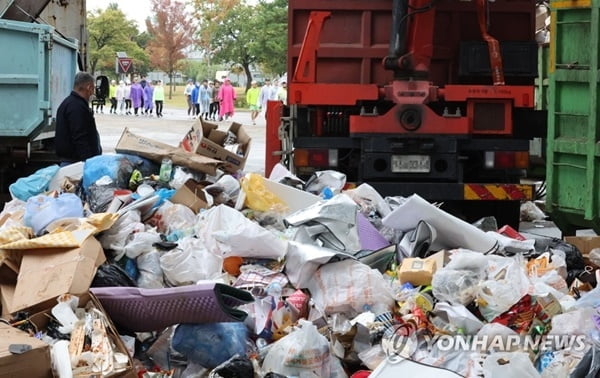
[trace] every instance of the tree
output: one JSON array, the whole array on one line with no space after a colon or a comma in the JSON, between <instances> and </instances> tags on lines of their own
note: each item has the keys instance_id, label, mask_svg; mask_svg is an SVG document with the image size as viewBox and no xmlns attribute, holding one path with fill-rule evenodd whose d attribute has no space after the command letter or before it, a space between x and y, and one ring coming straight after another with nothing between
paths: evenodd
<instances>
[{"instance_id":1,"label":"tree","mask_svg":"<svg viewBox=\"0 0 600 378\"><path fill-rule=\"evenodd\" d=\"M149 40L147 50L150 54L150 60L152 64L166 72L170 78L169 95L171 100L174 82L173 77L175 72L180 66L181 61L185 58L185 50L190 48L194 41L193 37L196 31L196 27L193 22L193 18L185 11L185 5L179 1L163 0L152 0L152 9L155 14L155 18L146 20L147 29L152 38Z\"/></svg>"},{"instance_id":2,"label":"tree","mask_svg":"<svg viewBox=\"0 0 600 378\"><path fill-rule=\"evenodd\" d=\"M256 16L255 23L260 29L256 36L254 44L251 47L253 52L265 73L280 75L287 71L287 33L288 29L287 18L287 0L275 0L268 2L262 0L257 4L255 14Z\"/></svg>"},{"instance_id":3,"label":"tree","mask_svg":"<svg viewBox=\"0 0 600 378\"><path fill-rule=\"evenodd\" d=\"M200 46L204 49L207 56L214 61L228 64L232 70L239 66L243 67L247 80L247 90L252 80L251 66L261 64L270 72L280 74L286 70L287 19L286 15L287 5L287 0L276 0L270 3L262 1L256 6L251 6L236 0L193 0L197 16L200 21L200 28L199 32Z\"/></svg>"},{"instance_id":4,"label":"tree","mask_svg":"<svg viewBox=\"0 0 600 378\"><path fill-rule=\"evenodd\" d=\"M138 31L133 20L127 20L126 17L116 4L111 4L105 11L98 10L88 13L88 17L87 21L89 38L89 55L90 71L93 73L98 70L114 72L115 66L116 53L120 51L126 52L134 61L134 66L141 64L147 64L148 60L146 53L138 45L133 39L138 35Z\"/></svg>"}]
</instances>

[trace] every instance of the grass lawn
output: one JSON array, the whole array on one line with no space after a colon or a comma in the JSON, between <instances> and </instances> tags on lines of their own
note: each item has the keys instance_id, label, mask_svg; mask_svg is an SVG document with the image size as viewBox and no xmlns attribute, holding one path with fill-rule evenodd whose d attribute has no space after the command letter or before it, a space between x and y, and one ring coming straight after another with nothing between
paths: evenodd
<instances>
[{"instance_id":1,"label":"grass lawn","mask_svg":"<svg viewBox=\"0 0 600 378\"><path fill-rule=\"evenodd\" d=\"M183 94L185 86L177 86L173 87L172 97L173 98L169 99L169 88L167 85L165 88L165 107L175 108L180 109L187 109L187 102ZM235 109L238 110L247 110L247 106L245 102L245 88L241 88L235 87L237 97Z\"/></svg>"}]
</instances>

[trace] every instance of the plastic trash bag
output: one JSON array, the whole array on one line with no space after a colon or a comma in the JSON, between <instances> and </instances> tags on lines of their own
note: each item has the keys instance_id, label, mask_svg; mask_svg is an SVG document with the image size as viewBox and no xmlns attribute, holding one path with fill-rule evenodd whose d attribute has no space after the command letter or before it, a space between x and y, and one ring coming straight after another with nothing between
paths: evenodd
<instances>
[{"instance_id":1,"label":"plastic trash bag","mask_svg":"<svg viewBox=\"0 0 600 378\"><path fill-rule=\"evenodd\" d=\"M217 367L209 374L209 378L254 378L254 368L251 360L246 357L243 357L236 355L223 363Z\"/></svg>"},{"instance_id":2,"label":"plastic trash bag","mask_svg":"<svg viewBox=\"0 0 600 378\"><path fill-rule=\"evenodd\" d=\"M170 285L179 286L193 284L201 280L218 278L221 274L224 259L211 253L206 249L201 241L195 238L189 237L185 237L179 241L179 247L163 254L160 258L160 264L166 280Z\"/></svg>"},{"instance_id":3,"label":"plastic trash bag","mask_svg":"<svg viewBox=\"0 0 600 378\"><path fill-rule=\"evenodd\" d=\"M18 199L26 202L31 197L41 194L47 190L50 182L59 169L59 165L52 165L48 167L40 169L31 175L27 177L20 178L14 183L9 186L9 191L13 199Z\"/></svg>"},{"instance_id":4,"label":"plastic trash bag","mask_svg":"<svg viewBox=\"0 0 600 378\"><path fill-rule=\"evenodd\" d=\"M140 211L128 211L118 219L110 229L103 232L99 239L100 242L105 251L112 250L114 259L118 261L125 255L127 245L131 234L145 231L145 225L141 221Z\"/></svg>"},{"instance_id":5,"label":"plastic trash bag","mask_svg":"<svg viewBox=\"0 0 600 378\"><path fill-rule=\"evenodd\" d=\"M307 286L317 307L324 310L327 314L344 313L352 317L368 310L375 313L380 313L391 310L394 300L391 289L379 271L370 268L366 265L354 260L345 260L340 262L332 263L321 266Z\"/></svg>"},{"instance_id":6,"label":"plastic trash bag","mask_svg":"<svg viewBox=\"0 0 600 378\"><path fill-rule=\"evenodd\" d=\"M151 229L150 230L141 232L136 232L132 234L128 239L126 244L124 245L123 250L128 258L134 259L143 254L154 250L153 244L163 241L162 240L159 233Z\"/></svg>"},{"instance_id":7,"label":"plastic trash bag","mask_svg":"<svg viewBox=\"0 0 600 378\"><path fill-rule=\"evenodd\" d=\"M495 318L508 310L524 296L528 293L530 282L521 265L514 259L495 256L489 256L488 280L481 283L479 287L478 294L479 309L482 315L487 321L491 321Z\"/></svg>"},{"instance_id":8,"label":"plastic trash bag","mask_svg":"<svg viewBox=\"0 0 600 378\"><path fill-rule=\"evenodd\" d=\"M597 378L600 374L600 346L594 345L584 356L583 358L571 373L570 377L575 378Z\"/></svg>"},{"instance_id":9,"label":"plastic trash bag","mask_svg":"<svg viewBox=\"0 0 600 378\"><path fill-rule=\"evenodd\" d=\"M187 324L182 324L177 327L173 335L171 345L174 350L186 356L188 360L210 369L215 368L235 355L246 355L246 348L247 330L244 324L232 322L232 323Z\"/></svg>"},{"instance_id":10,"label":"plastic trash bag","mask_svg":"<svg viewBox=\"0 0 600 378\"><path fill-rule=\"evenodd\" d=\"M101 177L106 176L110 177L115 183L118 188L128 188L131 175L136 168L141 172L143 176L148 176L153 173L158 172L158 166L148 160L135 155L119 154L111 154L109 155L100 155L87 159L84 166L82 183L85 190L86 190Z\"/></svg>"},{"instance_id":11,"label":"plastic trash bag","mask_svg":"<svg viewBox=\"0 0 600 378\"><path fill-rule=\"evenodd\" d=\"M271 372L288 376L307 376L330 377L331 373L331 368L329 344L328 340L322 335L318 331L315 325L305 320L300 320L299 323L301 327L295 330L272 345L269 350L262 365L264 373Z\"/></svg>"},{"instance_id":12,"label":"plastic trash bag","mask_svg":"<svg viewBox=\"0 0 600 378\"><path fill-rule=\"evenodd\" d=\"M485 378L502 378L518 376L520 378L540 378L540 374L535 369L526 352L497 352L489 355L483 362L483 370Z\"/></svg>"},{"instance_id":13,"label":"plastic trash bag","mask_svg":"<svg viewBox=\"0 0 600 378\"><path fill-rule=\"evenodd\" d=\"M246 196L245 201L245 205L252 210L264 212L271 211L283 213L287 210L287 206L283 201L265 187L264 179L261 175L254 173L249 173L241 180L241 184Z\"/></svg>"},{"instance_id":14,"label":"plastic trash bag","mask_svg":"<svg viewBox=\"0 0 600 378\"><path fill-rule=\"evenodd\" d=\"M101 213L106 211L114 198L114 194L117 189L113 184L105 185L99 185L95 183L88 188L87 202L90 206L90 210L94 213Z\"/></svg>"},{"instance_id":15,"label":"plastic trash bag","mask_svg":"<svg viewBox=\"0 0 600 378\"><path fill-rule=\"evenodd\" d=\"M115 264L106 263L99 266L95 276L91 284L91 287L136 287L136 284L131 278L122 268Z\"/></svg>"},{"instance_id":16,"label":"plastic trash bag","mask_svg":"<svg viewBox=\"0 0 600 378\"><path fill-rule=\"evenodd\" d=\"M444 268L435 272L432 279L433 294L439 301L446 301L452 304L459 305L467 305L473 301L477 295L479 285L482 280L482 275L476 272L469 270L457 270Z\"/></svg>"},{"instance_id":17,"label":"plastic trash bag","mask_svg":"<svg viewBox=\"0 0 600 378\"><path fill-rule=\"evenodd\" d=\"M236 256L241 257L249 257L279 259L285 256L288 247L287 241L248 219L240 212L225 205L219 205L199 214L198 221L195 227L196 234L205 247L209 252L222 257Z\"/></svg>"},{"instance_id":18,"label":"plastic trash bag","mask_svg":"<svg viewBox=\"0 0 600 378\"><path fill-rule=\"evenodd\" d=\"M163 271L160 264L160 253L156 250L152 250L152 251L141 254L136 259L139 275L137 279L137 283L138 287L151 289L156 288L161 288L165 287L163 277Z\"/></svg>"},{"instance_id":19,"label":"plastic trash bag","mask_svg":"<svg viewBox=\"0 0 600 378\"><path fill-rule=\"evenodd\" d=\"M546 219L546 214L539 208L537 206L534 202L530 201L525 201L527 202L522 203L520 207L520 221L531 221L542 220Z\"/></svg>"},{"instance_id":20,"label":"plastic trash bag","mask_svg":"<svg viewBox=\"0 0 600 378\"><path fill-rule=\"evenodd\" d=\"M71 193L60 194L57 198L41 195L32 197L27 201L24 218L24 222L26 226L31 227L36 235L41 235L47 226L51 223L56 220L68 218L79 218L83 217L83 206L79 197Z\"/></svg>"},{"instance_id":21,"label":"plastic trash bag","mask_svg":"<svg viewBox=\"0 0 600 378\"><path fill-rule=\"evenodd\" d=\"M167 235L177 231L184 231L193 227L196 220L196 216L192 210L186 206L179 204L175 204L168 202L161 206L153 217L153 221L157 227L158 231Z\"/></svg>"},{"instance_id":22,"label":"plastic trash bag","mask_svg":"<svg viewBox=\"0 0 600 378\"><path fill-rule=\"evenodd\" d=\"M309 192L316 195L321 195L325 189L330 189L334 194L338 194L342 190L346 183L346 175L340 172L332 170L327 170L315 172L307 181L305 187L305 191Z\"/></svg>"}]
</instances>

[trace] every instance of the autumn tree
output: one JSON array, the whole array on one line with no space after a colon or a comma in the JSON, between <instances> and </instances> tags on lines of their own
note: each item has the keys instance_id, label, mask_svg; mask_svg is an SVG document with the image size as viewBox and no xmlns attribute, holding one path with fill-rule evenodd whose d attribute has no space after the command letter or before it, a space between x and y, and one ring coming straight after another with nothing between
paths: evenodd
<instances>
[{"instance_id":1,"label":"autumn tree","mask_svg":"<svg viewBox=\"0 0 600 378\"><path fill-rule=\"evenodd\" d=\"M114 72L115 66L116 53L120 51L126 52L134 61L134 66L148 63L148 58L145 52L134 40L139 33L133 20L128 20L125 15L116 4L111 4L105 11L97 10L88 13L87 22L88 27L89 55L90 70L92 73L98 70L110 72Z\"/></svg>"},{"instance_id":2,"label":"autumn tree","mask_svg":"<svg viewBox=\"0 0 600 378\"><path fill-rule=\"evenodd\" d=\"M185 10L185 5L179 1L173 0L152 0L152 9L155 15L153 18L146 21L148 32L152 37L148 42L147 50L150 55L150 60L153 65L161 69L167 73L170 79L169 94L169 99L172 99L172 94L174 82L173 78L174 74L180 67L180 63L185 57L185 50L191 48L194 41L193 37L196 32L196 27L191 16Z\"/></svg>"}]
</instances>

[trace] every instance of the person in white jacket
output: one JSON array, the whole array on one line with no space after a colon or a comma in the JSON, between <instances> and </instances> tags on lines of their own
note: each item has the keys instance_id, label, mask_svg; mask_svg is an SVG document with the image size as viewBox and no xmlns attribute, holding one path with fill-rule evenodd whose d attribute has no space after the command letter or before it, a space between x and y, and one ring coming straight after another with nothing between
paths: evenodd
<instances>
[{"instance_id":1,"label":"person in white jacket","mask_svg":"<svg viewBox=\"0 0 600 378\"><path fill-rule=\"evenodd\" d=\"M272 87L271 83L269 79L266 79L264 84L261 88L257 104L259 108L259 111L263 110L266 111L267 103L268 100L272 100L273 98L271 97L272 93Z\"/></svg>"},{"instance_id":2,"label":"person in white jacket","mask_svg":"<svg viewBox=\"0 0 600 378\"><path fill-rule=\"evenodd\" d=\"M125 92L126 88L125 83L122 79L117 88L116 92L117 104L117 108L116 112L121 115L124 114L125 108Z\"/></svg>"}]
</instances>

